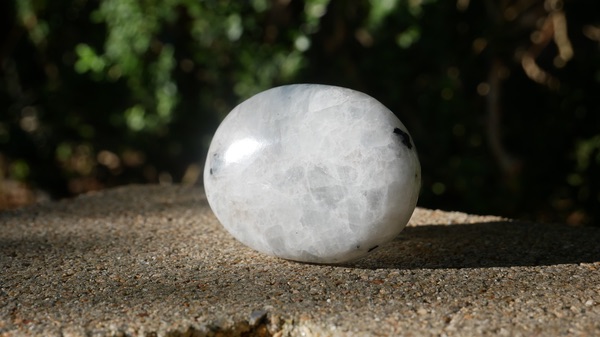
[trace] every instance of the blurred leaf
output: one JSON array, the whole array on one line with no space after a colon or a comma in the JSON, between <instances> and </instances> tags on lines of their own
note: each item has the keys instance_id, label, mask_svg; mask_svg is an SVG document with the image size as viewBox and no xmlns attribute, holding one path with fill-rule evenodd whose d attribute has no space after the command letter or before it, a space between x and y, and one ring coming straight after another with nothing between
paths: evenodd
<instances>
[{"instance_id":1,"label":"blurred leaf","mask_svg":"<svg viewBox=\"0 0 600 337\"><path fill-rule=\"evenodd\" d=\"M590 164L600 165L600 134L589 139L580 141L578 142L576 147L577 169L580 171L584 171L590 167Z\"/></svg>"},{"instance_id":2,"label":"blurred leaf","mask_svg":"<svg viewBox=\"0 0 600 337\"><path fill-rule=\"evenodd\" d=\"M131 130L135 131L139 131L143 130L146 126L147 122L146 121L146 113L144 109L141 105L135 105L124 112L125 117L127 125Z\"/></svg>"},{"instance_id":3,"label":"blurred leaf","mask_svg":"<svg viewBox=\"0 0 600 337\"><path fill-rule=\"evenodd\" d=\"M419 28L415 26L411 26L403 32L399 33L397 37L396 41L399 46L404 49L408 48L414 44L419 40L420 36L420 32Z\"/></svg>"},{"instance_id":4,"label":"blurred leaf","mask_svg":"<svg viewBox=\"0 0 600 337\"><path fill-rule=\"evenodd\" d=\"M96 53L89 45L83 44L78 44L75 49L75 52L78 57L78 59L75 64L75 68L77 72L81 73L85 73L89 71L96 73L101 73L104 69L106 64L104 60L96 54Z\"/></svg>"}]
</instances>

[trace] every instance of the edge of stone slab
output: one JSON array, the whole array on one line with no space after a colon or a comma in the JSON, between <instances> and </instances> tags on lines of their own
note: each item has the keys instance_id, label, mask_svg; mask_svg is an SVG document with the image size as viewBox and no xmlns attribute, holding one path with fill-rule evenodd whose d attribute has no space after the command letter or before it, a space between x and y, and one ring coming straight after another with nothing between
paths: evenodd
<instances>
[{"instance_id":1,"label":"edge of stone slab","mask_svg":"<svg viewBox=\"0 0 600 337\"><path fill-rule=\"evenodd\" d=\"M54 200L46 200L16 208L0 210L0 215L8 215L24 213L31 211L42 210L57 210L61 211L82 202L82 203L93 201L95 204L95 199L125 195L129 201L133 190L143 190L144 194L140 194L139 200L144 200L147 195L148 190L168 190L170 194L181 190L194 191L197 198L206 201L206 197L204 191L204 187L200 185L179 185L175 184L171 185L147 184L130 184L97 191L92 191L69 198ZM442 225L463 224L480 222L507 221L532 222L530 221L514 219L493 215L481 215L468 213L457 211L451 211L439 209L432 209L420 207L416 207L407 226L416 226L428 224ZM111 208L109 212L119 211L119 209ZM167 199L168 195L162 196Z\"/></svg>"}]
</instances>

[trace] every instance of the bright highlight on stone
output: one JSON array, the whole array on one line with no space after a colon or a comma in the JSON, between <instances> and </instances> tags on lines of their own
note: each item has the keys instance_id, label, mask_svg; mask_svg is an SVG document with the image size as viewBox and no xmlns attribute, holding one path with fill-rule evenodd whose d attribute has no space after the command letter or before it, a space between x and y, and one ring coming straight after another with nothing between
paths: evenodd
<instances>
[{"instance_id":1,"label":"bright highlight on stone","mask_svg":"<svg viewBox=\"0 0 600 337\"><path fill-rule=\"evenodd\" d=\"M410 219L417 202L421 179L420 166L413 140L403 124L392 112L372 97L357 91L333 86L302 84L274 88L255 95L233 109L220 125L210 145L204 173L204 184L209 204L223 226L237 239L251 248L270 255L292 260L317 263L340 263L358 258L396 237Z\"/></svg>"}]
</instances>

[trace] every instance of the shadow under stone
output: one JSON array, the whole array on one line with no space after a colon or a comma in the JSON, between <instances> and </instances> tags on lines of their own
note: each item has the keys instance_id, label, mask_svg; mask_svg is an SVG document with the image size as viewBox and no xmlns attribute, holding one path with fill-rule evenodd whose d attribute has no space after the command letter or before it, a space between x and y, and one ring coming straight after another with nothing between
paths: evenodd
<instances>
[{"instance_id":1,"label":"shadow under stone","mask_svg":"<svg viewBox=\"0 0 600 337\"><path fill-rule=\"evenodd\" d=\"M554 225L523 222L502 221L468 224L408 226L392 243L384 246L362 259L347 265L349 267L365 269L394 268L403 269L474 268L524 266L541 266L600 262L600 228L589 227L574 228L563 225Z\"/></svg>"}]
</instances>

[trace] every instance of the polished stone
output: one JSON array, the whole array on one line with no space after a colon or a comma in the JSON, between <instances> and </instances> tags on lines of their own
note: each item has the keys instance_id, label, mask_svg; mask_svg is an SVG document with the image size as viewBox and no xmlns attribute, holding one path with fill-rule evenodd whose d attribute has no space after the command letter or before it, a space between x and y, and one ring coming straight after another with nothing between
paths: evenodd
<instances>
[{"instance_id":1,"label":"polished stone","mask_svg":"<svg viewBox=\"0 0 600 337\"><path fill-rule=\"evenodd\" d=\"M252 248L267 254L293 260L318 263L338 263L352 260L372 251L397 236L411 217L418 198L421 178L419 159L412 138L404 125L392 112L375 99L361 92L334 86L302 84L274 88L255 95L234 108L217 129L209 149L204 174L204 184L209 204L224 227L241 242Z\"/></svg>"}]
</instances>

